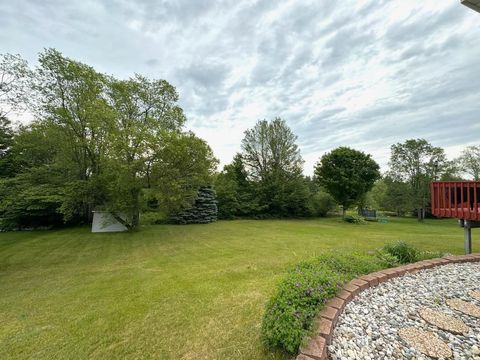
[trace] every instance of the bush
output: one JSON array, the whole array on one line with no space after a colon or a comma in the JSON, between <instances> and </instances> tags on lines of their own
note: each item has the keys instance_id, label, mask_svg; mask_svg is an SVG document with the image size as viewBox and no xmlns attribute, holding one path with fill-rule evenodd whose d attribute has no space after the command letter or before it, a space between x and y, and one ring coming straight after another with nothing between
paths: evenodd
<instances>
[{"instance_id":1,"label":"bush","mask_svg":"<svg viewBox=\"0 0 480 360\"><path fill-rule=\"evenodd\" d=\"M378 249L375 254L382 267L386 268L395 267L399 265L400 265L399 259L397 257L386 251L382 248L383 249Z\"/></svg>"},{"instance_id":2,"label":"bush","mask_svg":"<svg viewBox=\"0 0 480 360\"><path fill-rule=\"evenodd\" d=\"M330 298L334 297L345 282L360 275L380 270L381 266L376 258L371 256L327 254L307 261L301 262L288 271L286 276L280 283L274 295L267 304L261 330L262 340L267 347L281 349L289 353L296 353L304 337L311 332L314 318L321 309L322 305Z\"/></svg>"},{"instance_id":3,"label":"bush","mask_svg":"<svg viewBox=\"0 0 480 360\"><path fill-rule=\"evenodd\" d=\"M310 199L310 204L311 211L313 216L325 217L328 213L336 208L336 203L332 196L325 192L321 191L313 195Z\"/></svg>"},{"instance_id":4,"label":"bush","mask_svg":"<svg viewBox=\"0 0 480 360\"><path fill-rule=\"evenodd\" d=\"M366 220L362 217L358 215L346 215L343 220L349 223L361 225L367 224Z\"/></svg>"},{"instance_id":5,"label":"bush","mask_svg":"<svg viewBox=\"0 0 480 360\"><path fill-rule=\"evenodd\" d=\"M399 263L402 264L410 263L418 261L420 253L415 247L403 241L398 241L385 245L382 249L383 251L397 258Z\"/></svg>"}]
</instances>

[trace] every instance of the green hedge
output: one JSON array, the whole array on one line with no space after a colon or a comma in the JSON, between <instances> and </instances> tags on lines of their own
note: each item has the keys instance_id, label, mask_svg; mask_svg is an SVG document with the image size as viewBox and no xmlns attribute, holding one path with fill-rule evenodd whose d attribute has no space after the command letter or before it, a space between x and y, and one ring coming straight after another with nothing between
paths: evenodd
<instances>
[{"instance_id":1,"label":"green hedge","mask_svg":"<svg viewBox=\"0 0 480 360\"><path fill-rule=\"evenodd\" d=\"M377 271L385 267L381 260L373 256L333 254L326 254L307 261L303 261L290 269L285 277L280 283L274 295L267 304L261 330L262 340L267 347L281 349L292 354L296 353L303 339L312 331L313 321L323 304L330 298L334 297L345 282L353 278L372 272Z\"/></svg>"}]
</instances>

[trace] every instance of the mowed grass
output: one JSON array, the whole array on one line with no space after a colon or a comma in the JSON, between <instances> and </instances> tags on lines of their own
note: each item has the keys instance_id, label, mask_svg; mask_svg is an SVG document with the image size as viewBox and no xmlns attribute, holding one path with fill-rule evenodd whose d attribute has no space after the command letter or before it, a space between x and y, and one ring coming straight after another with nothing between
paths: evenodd
<instances>
[{"instance_id":1,"label":"mowed grass","mask_svg":"<svg viewBox=\"0 0 480 360\"><path fill-rule=\"evenodd\" d=\"M135 233L91 234L87 227L54 231L11 233L0 233L0 359L73 359L281 359L288 358L281 354L264 351L260 341L260 327L265 304L283 273L290 264L330 250L353 252L374 250L389 241L403 239L423 250L443 251L458 254L463 253L463 231L454 220L428 220L420 224L413 219L392 219L386 224L351 225L336 218L306 220L223 221L207 225L169 226L146 226ZM474 251L480 248L479 231L474 230Z\"/></svg>"}]
</instances>

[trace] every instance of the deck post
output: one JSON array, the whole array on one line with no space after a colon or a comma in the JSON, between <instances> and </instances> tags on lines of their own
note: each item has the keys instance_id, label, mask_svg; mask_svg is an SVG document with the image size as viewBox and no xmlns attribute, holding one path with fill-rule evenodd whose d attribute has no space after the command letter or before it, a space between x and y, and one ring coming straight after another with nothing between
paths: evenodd
<instances>
[{"instance_id":1,"label":"deck post","mask_svg":"<svg viewBox=\"0 0 480 360\"><path fill-rule=\"evenodd\" d=\"M472 252L472 247L471 222L470 220L464 220L464 240L465 254L471 254Z\"/></svg>"}]
</instances>

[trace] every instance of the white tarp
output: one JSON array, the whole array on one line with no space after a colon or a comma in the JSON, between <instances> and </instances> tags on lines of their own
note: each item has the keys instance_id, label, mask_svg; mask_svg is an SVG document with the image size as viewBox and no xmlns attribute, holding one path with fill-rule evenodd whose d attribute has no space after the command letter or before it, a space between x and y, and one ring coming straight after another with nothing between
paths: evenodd
<instances>
[{"instance_id":1,"label":"white tarp","mask_svg":"<svg viewBox=\"0 0 480 360\"><path fill-rule=\"evenodd\" d=\"M100 232L118 232L127 231L128 229L114 218L111 213L107 212L99 211L93 211L92 231L93 233Z\"/></svg>"}]
</instances>

